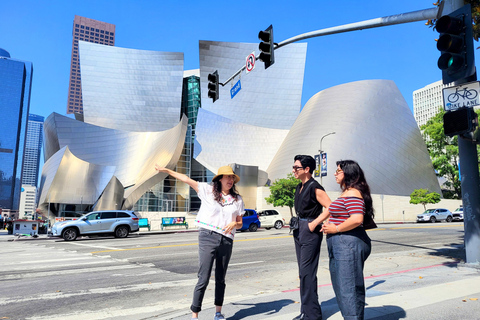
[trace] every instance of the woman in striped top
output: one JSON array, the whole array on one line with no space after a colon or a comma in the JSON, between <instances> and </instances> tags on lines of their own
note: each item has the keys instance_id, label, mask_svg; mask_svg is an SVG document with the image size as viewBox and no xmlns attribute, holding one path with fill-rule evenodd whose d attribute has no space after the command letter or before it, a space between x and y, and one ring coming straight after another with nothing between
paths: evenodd
<instances>
[{"instance_id":1,"label":"woman in striped top","mask_svg":"<svg viewBox=\"0 0 480 320\"><path fill-rule=\"evenodd\" d=\"M363 172L357 162L350 160L337 161L337 169L335 174L336 182L340 185L343 192L339 198L332 202L328 210L330 215L329 221L323 225L322 230L327 236L327 245L330 262L329 266L332 284L337 300L338 305L344 318L350 320L357 320L364 319L365 297L365 286L363 272L365 262L371 251L371 242L363 227L364 215L369 215L373 218L373 210L371 194Z\"/></svg>"}]
</instances>

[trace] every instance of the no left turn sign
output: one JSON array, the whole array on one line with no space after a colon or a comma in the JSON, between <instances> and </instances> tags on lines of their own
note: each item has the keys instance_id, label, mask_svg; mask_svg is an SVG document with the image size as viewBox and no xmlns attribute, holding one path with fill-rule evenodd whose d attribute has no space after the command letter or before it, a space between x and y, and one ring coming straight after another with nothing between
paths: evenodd
<instances>
[{"instance_id":1,"label":"no left turn sign","mask_svg":"<svg viewBox=\"0 0 480 320\"><path fill-rule=\"evenodd\" d=\"M247 74L252 71L255 67L255 61L256 63L255 56L255 52L253 52L247 56L246 61L246 72Z\"/></svg>"}]
</instances>

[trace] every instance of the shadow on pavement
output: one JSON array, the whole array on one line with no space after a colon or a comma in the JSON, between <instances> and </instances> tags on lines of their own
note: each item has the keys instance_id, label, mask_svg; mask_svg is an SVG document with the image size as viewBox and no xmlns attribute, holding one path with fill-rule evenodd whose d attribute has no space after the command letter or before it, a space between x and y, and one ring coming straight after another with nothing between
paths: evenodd
<instances>
[{"instance_id":1,"label":"shadow on pavement","mask_svg":"<svg viewBox=\"0 0 480 320\"><path fill-rule=\"evenodd\" d=\"M445 244L445 246L449 246L449 248L442 248L438 249L422 246L413 245L409 244L404 244L396 242L392 242L379 240L372 240L372 243L376 242L380 243L389 244L393 246L398 246L409 247L415 249L420 249L429 250L431 251L426 253L426 254L434 256L444 257L459 260L466 261L466 255L463 242L463 238L461 243L455 243ZM445 265L450 265L450 263L446 263ZM454 267L456 266L451 266Z\"/></svg>"},{"instance_id":2,"label":"shadow on pavement","mask_svg":"<svg viewBox=\"0 0 480 320\"><path fill-rule=\"evenodd\" d=\"M404 309L398 306L390 305L384 305L386 306L378 307L373 307L369 308L368 305L365 310L365 315L369 314L368 319L371 320L394 320L403 319L407 317ZM372 317L372 313L378 313L379 315L380 316Z\"/></svg>"},{"instance_id":3,"label":"shadow on pavement","mask_svg":"<svg viewBox=\"0 0 480 320\"><path fill-rule=\"evenodd\" d=\"M255 304L247 303L232 303L232 305L239 306L249 306L248 308L244 308L238 311L233 315L227 318L230 320L238 320L243 319L249 316L260 314L265 314L266 316L270 316L275 314L279 312L282 308L288 305L295 303L295 301L290 299L283 299L269 302L253 303Z\"/></svg>"}]
</instances>

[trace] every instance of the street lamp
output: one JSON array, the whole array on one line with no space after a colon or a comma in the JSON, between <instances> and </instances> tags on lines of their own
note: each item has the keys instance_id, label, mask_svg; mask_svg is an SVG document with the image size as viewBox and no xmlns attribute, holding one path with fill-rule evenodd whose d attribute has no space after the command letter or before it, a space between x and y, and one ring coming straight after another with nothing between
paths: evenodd
<instances>
[{"instance_id":1,"label":"street lamp","mask_svg":"<svg viewBox=\"0 0 480 320\"><path fill-rule=\"evenodd\" d=\"M322 152L323 154L322 146L322 142L325 137L329 135L335 134L337 132L331 132L329 133L328 133L322 136L320 142L320 147L319 151L320 157L320 161L323 161L321 160L322 158ZM320 184L322 184L322 176L320 172Z\"/></svg>"}]
</instances>

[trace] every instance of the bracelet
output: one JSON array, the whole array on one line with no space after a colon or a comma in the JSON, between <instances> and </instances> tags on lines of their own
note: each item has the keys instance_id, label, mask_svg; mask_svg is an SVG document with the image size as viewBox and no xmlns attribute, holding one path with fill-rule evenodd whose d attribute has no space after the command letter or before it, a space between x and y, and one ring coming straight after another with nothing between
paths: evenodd
<instances>
[{"instance_id":1,"label":"bracelet","mask_svg":"<svg viewBox=\"0 0 480 320\"><path fill-rule=\"evenodd\" d=\"M338 230L338 225L335 225L337 233L341 232Z\"/></svg>"}]
</instances>

